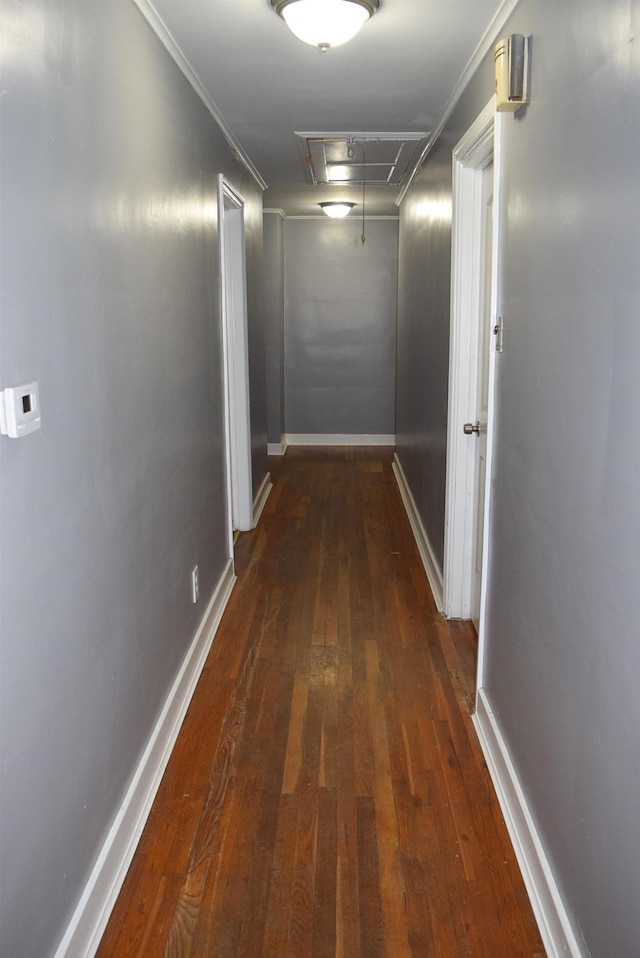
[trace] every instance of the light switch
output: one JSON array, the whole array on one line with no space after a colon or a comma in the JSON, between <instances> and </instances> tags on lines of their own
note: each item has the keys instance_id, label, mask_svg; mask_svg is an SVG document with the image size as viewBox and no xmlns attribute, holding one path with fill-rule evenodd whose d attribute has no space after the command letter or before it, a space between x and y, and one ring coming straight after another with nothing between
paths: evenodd
<instances>
[{"instance_id":1,"label":"light switch","mask_svg":"<svg viewBox=\"0 0 640 958\"><path fill-rule=\"evenodd\" d=\"M39 429L41 425L38 382L32 382L13 387L9 387L0 392L0 434L13 438L20 438Z\"/></svg>"}]
</instances>

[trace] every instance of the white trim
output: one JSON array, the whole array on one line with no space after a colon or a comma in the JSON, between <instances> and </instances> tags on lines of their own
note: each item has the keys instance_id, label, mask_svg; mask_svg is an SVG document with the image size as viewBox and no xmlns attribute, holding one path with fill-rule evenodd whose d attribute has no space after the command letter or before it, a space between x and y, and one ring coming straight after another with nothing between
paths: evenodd
<instances>
[{"instance_id":1,"label":"white trim","mask_svg":"<svg viewBox=\"0 0 640 958\"><path fill-rule=\"evenodd\" d=\"M312 446L395 446L396 439L395 434L285 434L285 445Z\"/></svg>"},{"instance_id":2,"label":"white trim","mask_svg":"<svg viewBox=\"0 0 640 958\"><path fill-rule=\"evenodd\" d=\"M283 221L287 219L287 216L284 210L280 208L270 209L272 208L263 208L263 214L274 214L279 216Z\"/></svg>"},{"instance_id":3,"label":"white trim","mask_svg":"<svg viewBox=\"0 0 640 958\"><path fill-rule=\"evenodd\" d=\"M134 854L183 721L236 579L232 560L228 560L197 631L175 679L120 807L62 940L53 958L92 958L96 951Z\"/></svg>"},{"instance_id":4,"label":"white trim","mask_svg":"<svg viewBox=\"0 0 640 958\"><path fill-rule=\"evenodd\" d=\"M496 105L495 96L492 96L472 125L457 143L453 151L453 156L457 163L463 165L478 165L478 155L482 155L483 159L489 158L493 149L494 124L496 113Z\"/></svg>"},{"instance_id":5,"label":"white trim","mask_svg":"<svg viewBox=\"0 0 640 958\"><path fill-rule=\"evenodd\" d=\"M231 495L231 529L246 531L253 527L250 398L248 342L246 263L246 252L243 197L228 183L223 174L218 175L218 207L220 247L221 305L223 332L226 443L228 456L227 477Z\"/></svg>"},{"instance_id":6,"label":"white trim","mask_svg":"<svg viewBox=\"0 0 640 958\"><path fill-rule=\"evenodd\" d=\"M493 133L496 127L495 96L489 102L453 150L451 300L451 322L449 364L444 559L444 613L451 618L469 618L471 611L471 584L473 569L474 516L473 512L475 449L461 428L476 406L478 325L480 321L480 256L482 220L479 211L482 205L483 168L494 158L494 222L492 260L492 286L491 307L493 316L496 310L500 215L500 160L498 143ZM489 507L495 353L491 343L489 365L489 417L487 439L487 471L485 505ZM486 540L490 525L487 520L484 527Z\"/></svg>"},{"instance_id":7,"label":"white trim","mask_svg":"<svg viewBox=\"0 0 640 958\"><path fill-rule=\"evenodd\" d=\"M253 515L254 527L257 526L267 500L272 488L272 485L269 472L268 474L267 472L254 499L253 506Z\"/></svg>"},{"instance_id":8,"label":"white trim","mask_svg":"<svg viewBox=\"0 0 640 958\"><path fill-rule=\"evenodd\" d=\"M136 5L176 64L201 100L218 125L223 135L236 157L262 190L267 190L267 184L237 139L186 56L153 4L152 0L132 0Z\"/></svg>"},{"instance_id":9,"label":"white trim","mask_svg":"<svg viewBox=\"0 0 640 958\"><path fill-rule=\"evenodd\" d=\"M492 709L486 689L479 688L473 720L511 839L543 941L548 958L586 958L587 953L576 935L553 874L551 866L529 808L505 739Z\"/></svg>"},{"instance_id":10,"label":"white trim","mask_svg":"<svg viewBox=\"0 0 640 958\"><path fill-rule=\"evenodd\" d=\"M498 35L521 0L504 0L492 19L462 72L434 128L424 149L412 167L396 199L396 205L400 205L425 160L433 148L451 115L457 106L474 74L487 54L491 51L493 45Z\"/></svg>"},{"instance_id":11,"label":"white trim","mask_svg":"<svg viewBox=\"0 0 640 958\"><path fill-rule=\"evenodd\" d=\"M307 214L287 214L286 220L321 220L336 223L348 224L354 222L362 224L362 215L354 210L353 215L338 219L331 219L327 217L325 213ZM375 221L399 221L399 214L383 215L377 215L366 213L366 222ZM360 218L358 222L358 215Z\"/></svg>"},{"instance_id":12,"label":"white trim","mask_svg":"<svg viewBox=\"0 0 640 958\"><path fill-rule=\"evenodd\" d=\"M488 391L488 411L484 507L482 557L482 576L480 598L480 610L476 683L477 688L483 687L487 640L486 621L487 600L491 570L490 541L493 476L494 441L496 422L496 380L498 356L494 339L490 345ZM502 137L506 114L496 112L494 116L493 143L493 231L492 242L491 313L494 324L502 310L500 298L503 203L503 156ZM495 104L495 96L491 102Z\"/></svg>"},{"instance_id":13,"label":"white trim","mask_svg":"<svg viewBox=\"0 0 640 958\"><path fill-rule=\"evenodd\" d=\"M279 443L268 443L267 450L267 454L270 456L281 456L285 454L287 447L286 437L283 435Z\"/></svg>"},{"instance_id":14,"label":"white trim","mask_svg":"<svg viewBox=\"0 0 640 958\"><path fill-rule=\"evenodd\" d=\"M426 533L415 502L399 460L396 453L392 466L400 492L429 583L433 594L437 609L441 612L443 607L443 586L442 573Z\"/></svg>"}]
</instances>

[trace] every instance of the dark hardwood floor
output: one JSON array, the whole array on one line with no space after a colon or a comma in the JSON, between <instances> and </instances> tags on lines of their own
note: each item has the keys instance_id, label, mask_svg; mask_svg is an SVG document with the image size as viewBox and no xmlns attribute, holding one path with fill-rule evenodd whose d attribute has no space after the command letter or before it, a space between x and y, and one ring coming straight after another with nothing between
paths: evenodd
<instances>
[{"instance_id":1,"label":"dark hardwood floor","mask_svg":"<svg viewBox=\"0 0 640 958\"><path fill-rule=\"evenodd\" d=\"M544 951L471 720L474 690L475 634L468 623L446 622L436 611L391 468L391 449L289 449L283 458L270 460L274 487L257 530L240 536L235 546L238 579L129 872L99 949L98 958L216 958L302 956L317 958L442 958L544 956Z\"/></svg>"}]
</instances>

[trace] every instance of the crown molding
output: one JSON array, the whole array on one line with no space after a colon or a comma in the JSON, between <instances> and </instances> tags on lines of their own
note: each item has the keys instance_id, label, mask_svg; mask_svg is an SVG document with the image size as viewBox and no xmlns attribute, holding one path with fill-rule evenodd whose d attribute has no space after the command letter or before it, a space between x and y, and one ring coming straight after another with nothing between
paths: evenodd
<instances>
[{"instance_id":1,"label":"crown molding","mask_svg":"<svg viewBox=\"0 0 640 958\"><path fill-rule=\"evenodd\" d=\"M279 215L282 220L286 220L287 216L284 210L279 208L263 208L263 214L268 214Z\"/></svg>"},{"instance_id":2,"label":"crown molding","mask_svg":"<svg viewBox=\"0 0 640 958\"><path fill-rule=\"evenodd\" d=\"M235 136L180 47L150 0L132 0L205 106L216 122L235 156L263 191L267 189L267 184Z\"/></svg>"},{"instance_id":3,"label":"crown molding","mask_svg":"<svg viewBox=\"0 0 640 958\"><path fill-rule=\"evenodd\" d=\"M446 124L460 100L475 73L485 56L489 53L496 38L521 0L503 0L470 58L455 86L422 152L413 166L406 181L399 192L395 202L399 207L412 183L427 157L435 145Z\"/></svg>"}]
</instances>

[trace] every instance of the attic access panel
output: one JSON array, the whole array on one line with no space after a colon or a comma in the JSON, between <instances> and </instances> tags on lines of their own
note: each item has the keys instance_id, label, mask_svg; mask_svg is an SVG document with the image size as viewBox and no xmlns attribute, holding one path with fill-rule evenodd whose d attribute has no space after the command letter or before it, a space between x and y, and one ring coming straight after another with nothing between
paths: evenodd
<instances>
[{"instance_id":1,"label":"attic access panel","mask_svg":"<svg viewBox=\"0 0 640 958\"><path fill-rule=\"evenodd\" d=\"M367 133L345 134L298 133L305 160L305 167L313 185L356 185L364 182L368 185L399 186L426 143L427 133Z\"/></svg>"}]
</instances>

